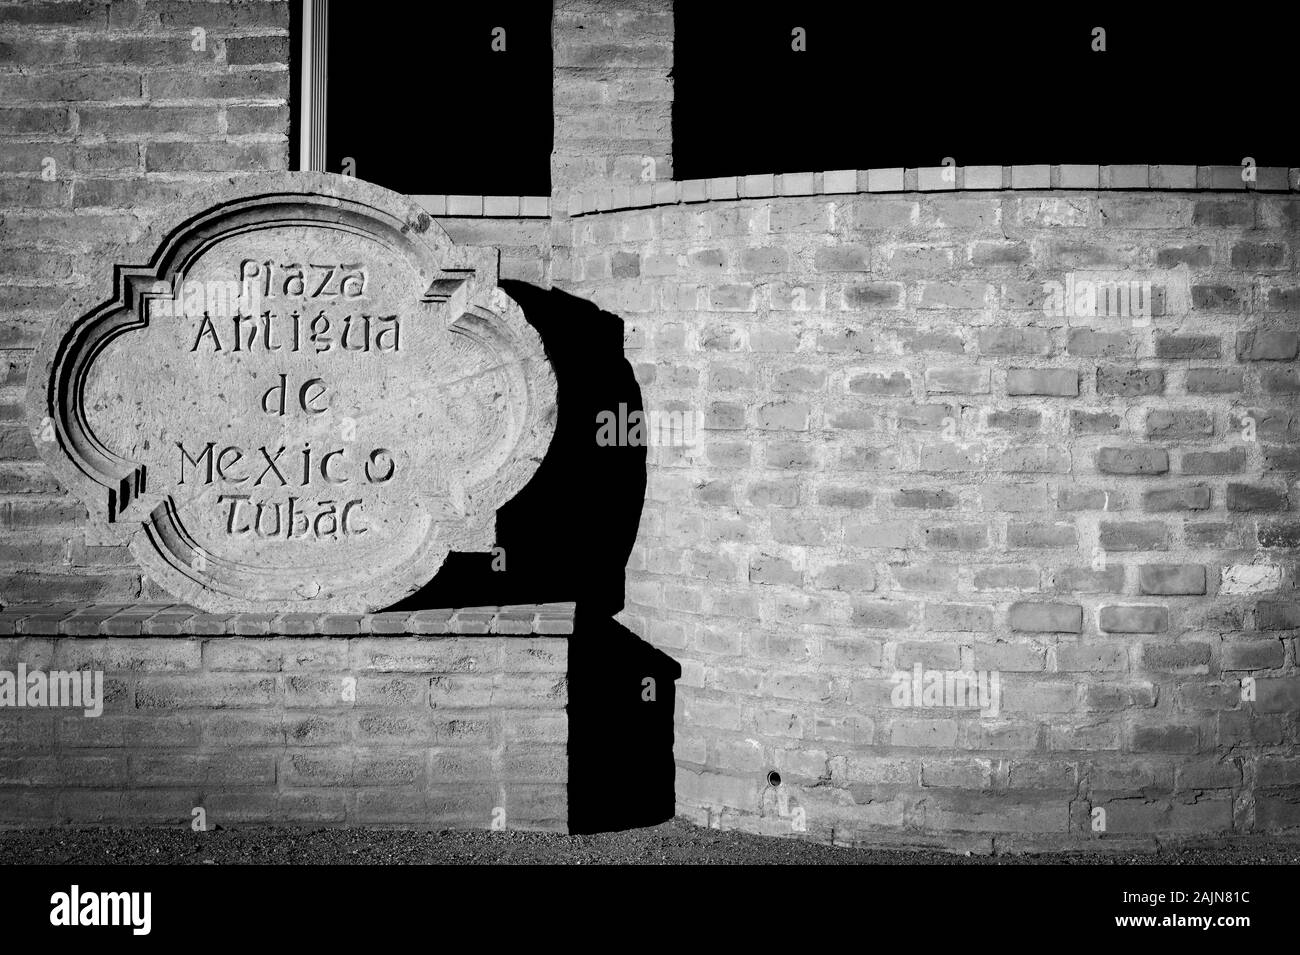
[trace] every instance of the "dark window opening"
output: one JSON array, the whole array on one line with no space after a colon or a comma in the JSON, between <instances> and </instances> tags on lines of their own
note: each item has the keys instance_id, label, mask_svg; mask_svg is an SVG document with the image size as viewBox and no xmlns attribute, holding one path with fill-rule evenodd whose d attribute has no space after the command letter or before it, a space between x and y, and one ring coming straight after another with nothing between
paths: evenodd
<instances>
[{"instance_id":1,"label":"dark window opening","mask_svg":"<svg viewBox=\"0 0 1300 955\"><path fill-rule=\"evenodd\" d=\"M346 172L405 194L549 195L552 130L550 4L544 0L510 3L388 5L336 0L329 4L325 169L332 172Z\"/></svg>"}]
</instances>

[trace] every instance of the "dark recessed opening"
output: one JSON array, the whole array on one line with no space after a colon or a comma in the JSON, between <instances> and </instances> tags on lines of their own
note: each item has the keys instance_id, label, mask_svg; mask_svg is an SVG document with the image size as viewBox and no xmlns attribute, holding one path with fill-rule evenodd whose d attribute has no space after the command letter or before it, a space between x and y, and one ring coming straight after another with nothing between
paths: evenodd
<instances>
[{"instance_id":1,"label":"dark recessed opening","mask_svg":"<svg viewBox=\"0 0 1300 955\"><path fill-rule=\"evenodd\" d=\"M781 783L781 777L779 773L775 771L769 771L767 778L768 784L772 787L779 787Z\"/></svg>"},{"instance_id":2,"label":"dark recessed opening","mask_svg":"<svg viewBox=\"0 0 1300 955\"><path fill-rule=\"evenodd\" d=\"M375 4L337 3L329 8L326 171L345 172L405 194L549 195L552 139L552 58L549 4L531 0L508 0L489 4L412 4L381 10Z\"/></svg>"}]
</instances>

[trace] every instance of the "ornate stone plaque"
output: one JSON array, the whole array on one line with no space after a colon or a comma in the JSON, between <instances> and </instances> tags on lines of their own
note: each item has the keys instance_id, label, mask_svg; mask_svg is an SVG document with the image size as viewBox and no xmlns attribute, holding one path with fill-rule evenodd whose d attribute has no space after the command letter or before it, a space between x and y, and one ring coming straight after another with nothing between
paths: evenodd
<instances>
[{"instance_id":1,"label":"ornate stone plaque","mask_svg":"<svg viewBox=\"0 0 1300 955\"><path fill-rule=\"evenodd\" d=\"M299 173L237 180L203 195L153 230L139 248L100 269L98 282L47 335L31 372L29 417L38 448L110 538L124 540L147 573L180 600L210 611L373 611L387 606L431 580L450 551L487 551L494 545L495 511L531 478L549 446L554 427L556 384L539 337L497 283L497 250L455 246L433 220L405 197L344 176Z\"/></svg>"}]
</instances>

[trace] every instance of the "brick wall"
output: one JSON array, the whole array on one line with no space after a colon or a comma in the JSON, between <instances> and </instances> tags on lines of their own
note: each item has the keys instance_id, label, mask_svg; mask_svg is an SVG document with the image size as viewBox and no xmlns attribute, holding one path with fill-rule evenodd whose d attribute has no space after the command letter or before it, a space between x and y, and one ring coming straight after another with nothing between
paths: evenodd
<instances>
[{"instance_id":1,"label":"brick wall","mask_svg":"<svg viewBox=\"0 0 1300 955\"><path fill-rule=\"evenodd\" d=\"M954 843L967 833L1056 842L1091 839L1098 807L1109 836L1249 831L1300 825L1296 651L1299 440L1296 247L1300 200L1252 193L1000 192L820 196L705 202L584 215L571 220L572 271L559 282L626 320L626 348L650 411L700 412L704 428L696 445L650 447L647 499L628 573L627 624L681 662L676 747L678 808L698 821L789 835L799 820L813 837L848 842L908 830ZM893 674L922 670L999 672L1001 712L895 705ZM1049 282L1148 282L1155 305L1147 316L1056 314ZM1256 679L1256 700L1243 703L1242 677Z\"/></svg>"},{"instance_id":2,"label":"brick wall","mask_svg":"<svg viewBox=\"0 0 1300 955\"><path fill-rule=\"evenodd\" d=\"M447 233L454 243L461 245L490 246L500 250L500 278L522 281L541 286L549 286L550 274L550 220L541 218L499 218L443 217L435 216L435 220Z\"/></svg>"},{"instance_id":3,"label":"brick wall","mask_svg":"<svg viewBox=\"0 0 1300 955\"><path fill-rule=\"evenodd\" d=\"M112 822L190 825L193 808L204 808L208 827L246 823L397 824L452 828L567 829L567 637L515 635L302 637L263 635L77 637L56 634L80 628L47 617L17 627L53 633L0 637L0 670L98 670L104 672L104 714L91 718L74 709L0 707L0 825L82 824ZM171 625L167 632L199 633L222 622L206 619ZM445 619L409 622L405 628L453 630ZM267 634L267 620L243 622Z\"/></svg>"},{"instance_id":4,"label":"brick wall","mask_svg":"<svg viewBox=\"0 0 1300 955\"><path fill-rule=\"evenodd\" d=\"M25 382L30 355L51 319L73 291L84 285L95 261L144 233L158 209L203 181L288 168L290 3L267 0L245 3L167 2L0 2L0 604L60 601L90 602L164 598L122 547L103 546L87 528L85 508L56 485L40 463L24 420Z\"/></svg>"},{"instance_id":5,"label":"brick wall","mask_svg":"<svg viewBox=\"0 0 1300 955\"><path fill-rule=\"evenodd\" d=\"M829 840L1066 843L1109 837L1246 832L1300 825L1297 545L1297 232L1300 200L1240 190L1238 174L1172 167L981 167L959 171L952 195L936 170L894 170L672 183L672 13L668 0L557 0L553 25L555 136L550 220L439 217L456 241L501 245L506 277L561 285L621 317L647 409L704 416L698 445L652 448L640 539L629 563L626 622L682 664L677 717L678 809L698 821ZM484 670L465 676L432 638L390 637L411 654L377 657L378 638L256 636L76 638L59 629L4 637L0 660L88 662L102 657L116 693L100 721L28 712L0 721L5 819L184 819L195 804L227 817L417 822L457 808L437 800L446 767L479 821L493 785L525 785L523 819L557 825L554 751L542 777L511 775L500 761L517 739L558 748L563 702L555 693L492 696L491 729L435 764L450 732L436 694L450 685L473 725L485 679L555 684L560 647L510 664L520 644L487 635L469 641ZM288 3L70 2L0 3L0 603L66 601L90 607L164 598L121 549L103 545L39 463L23 418L27 360L44 327L99 257L140 235L167 201L203 181L288 166ZM1000 712L894 705L894 674L990 670L1000 677ZM1151 314L1085 316L1054 308L1048 295L1084 280L1150 287ZM357 703L333 700L333 682L356 677Z\"/></svg>"}]
</instances>

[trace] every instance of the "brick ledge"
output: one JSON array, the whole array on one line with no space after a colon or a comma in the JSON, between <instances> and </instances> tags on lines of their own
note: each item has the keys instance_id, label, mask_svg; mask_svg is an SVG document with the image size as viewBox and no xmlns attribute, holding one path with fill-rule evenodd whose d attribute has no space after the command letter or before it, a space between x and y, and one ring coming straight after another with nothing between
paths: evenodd
<instances>
[{"instance_id":1,"label":"brick ledge","mask_svg":"<svg viewBox=\"0 0 1300 955\"><path fill-rule=\"evenodd\" d=\"M866 193L1022 190L1092 190L1289 192L1300 190L1300 167L1257 167L1255 183L1241 181L1241 166L1143 165L1042 165L899 168L754 175L646 183L569 194L567 211L570 218L608 211L709 201Z\"/></svg>"},{"instance_id":2,"label":"brick ledge","mask_svg":"<svg viewBox=\"0 0 1300 955\"><path fill-rule=\"evenodd\" d=\"M413 200L423 207L430 215L437 217L527 218L546 219L550 218L550 198L542 196L479 196L457 195L421 195L410 196Z\"/></svg>"},{"instance_id":3,"label":"brick ledge","mask_svg":"<svg viewBox=\"0 0 1300 955\"><path fill-rule=\"evenodd\" d=\"M210 614L186 605L169 604L53 605L12 605L0 611L0 635L128 636L149 635L163 636L274 635L278 636L447 634L546 635L572 634L576 604L571 602L495 607L480 607L363 614L318 613L253 613Z\"/></svg>"}]
</instances>

